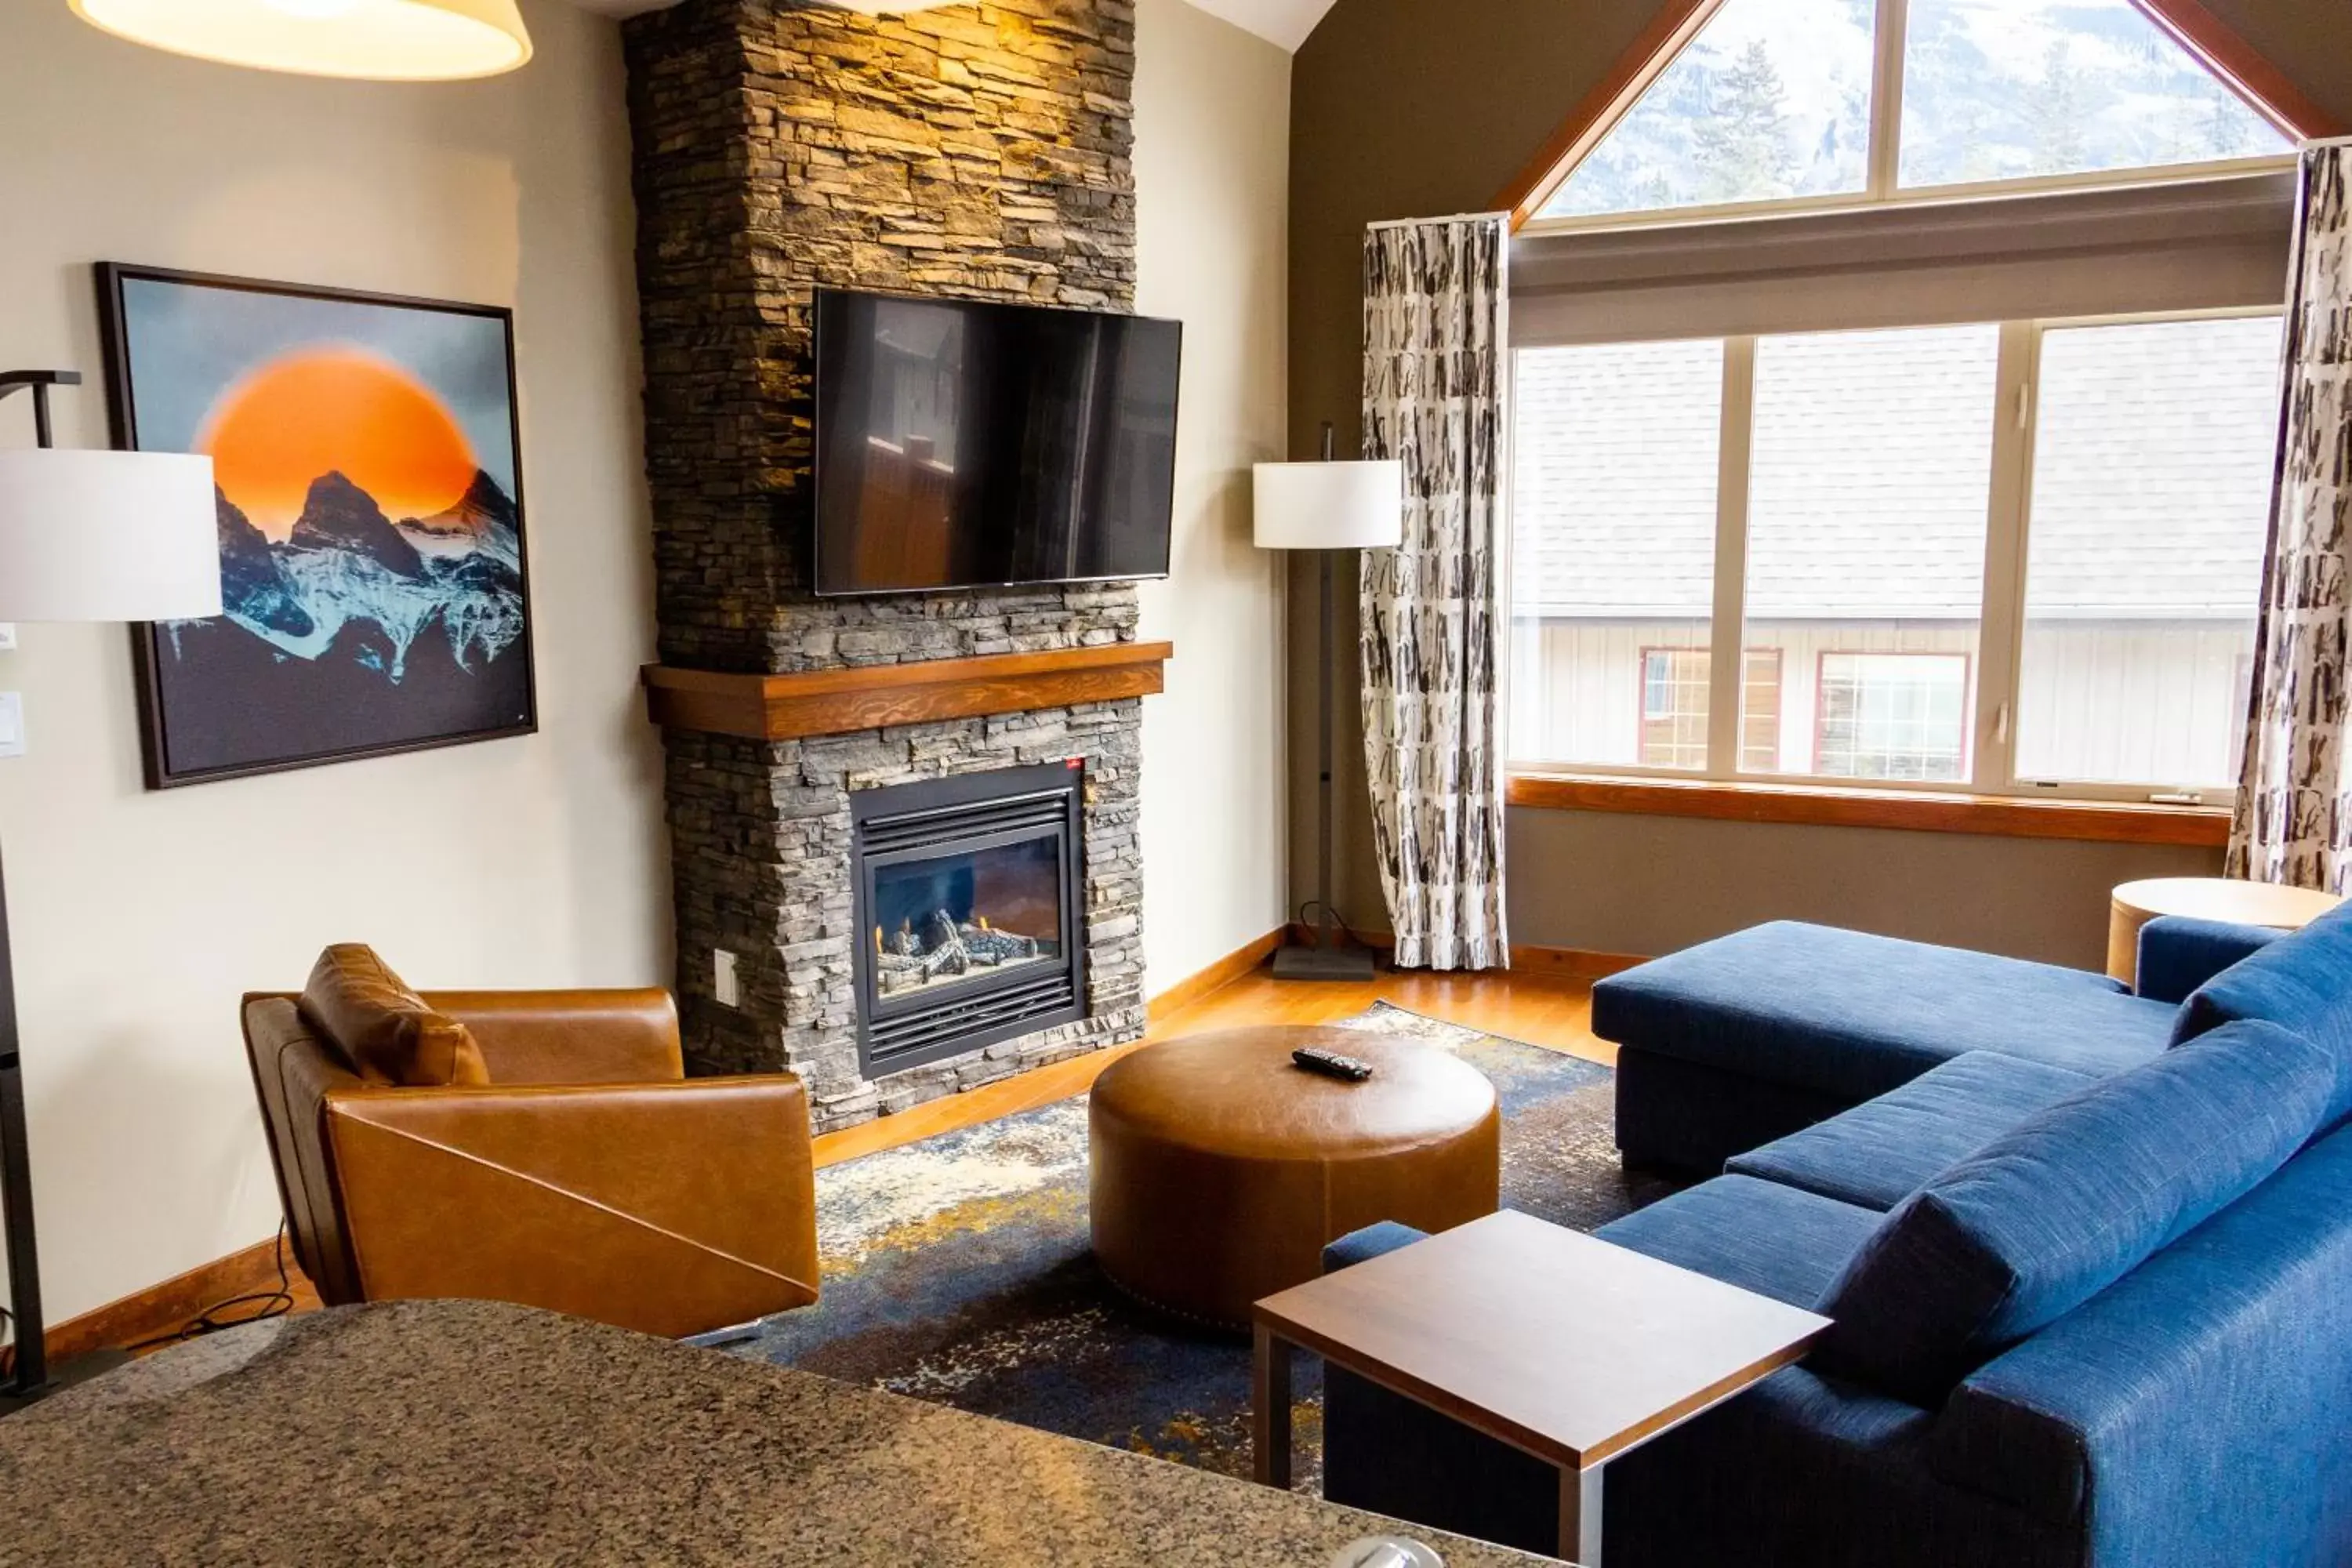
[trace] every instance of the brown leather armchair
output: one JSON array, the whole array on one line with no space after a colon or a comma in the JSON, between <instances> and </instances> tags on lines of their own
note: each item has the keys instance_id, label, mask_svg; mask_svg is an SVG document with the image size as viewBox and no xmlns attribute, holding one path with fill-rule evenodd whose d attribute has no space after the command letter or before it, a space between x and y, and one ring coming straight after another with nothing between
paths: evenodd
<instances>
[{"instance_id":1,"label":"brown leather armchair","mask_svg":"<svg viewBox=\"0 0 2352 1568\"><path fill-rule=\"evenodd\" d=\"M480 1055L471 1080L425 1088L388 1080L371 1058L328 1036L333 1016L290 993L246 995L242 1023L297 1258L329 1305L402 1298L478 1297L532 1305L673 1338L727 1326L814 1301L818 1293L812 1151L804 1089L792 1076L684 1079L676 1007L662 990L407 993L408 1001L470 1035Z\"/></svg>"}]
</instances>

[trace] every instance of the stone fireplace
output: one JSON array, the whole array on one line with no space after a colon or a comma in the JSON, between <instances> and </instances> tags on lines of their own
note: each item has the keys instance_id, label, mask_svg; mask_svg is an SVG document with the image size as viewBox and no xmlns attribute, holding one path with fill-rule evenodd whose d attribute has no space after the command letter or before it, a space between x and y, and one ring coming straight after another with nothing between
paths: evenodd
<instances>
[{"instance_id":1,"label":"stone fireplace","mask_svg":"<svg viewBox=\"0 0 2352 1568\"><path fill-rule=\"evenodd\" d=\"M1140 1035L1143 1023L1139 832L1140 696L1158 689L1165 647L1138 644L1135 592L1120 584L863 600L818 600L809 593L813 289L824 285L1099 309L1129 307L1135 273L1131 145L1132 10L1119 0L1022 0L882 17L787 0L690 0L625 25L639 218L638 256L661 666L647 674L654 716L664 727L681 999L690 1066L698 1072L791 1070L804 1076L821 1131ZM912 915L895 931L856 862L859 836L887 817L872 793L1040 768L1073 776L1061 959L1071 995L1026 1014L961 931L965 913L948 908L966 957L939 959ZM969 965L940 995L995 994L1007 1013L962 1039L907 1037L917 998L880 984L900 958ZM732 954L737 994L719 996L719 954Z\"/></svg>"}]
</instances>

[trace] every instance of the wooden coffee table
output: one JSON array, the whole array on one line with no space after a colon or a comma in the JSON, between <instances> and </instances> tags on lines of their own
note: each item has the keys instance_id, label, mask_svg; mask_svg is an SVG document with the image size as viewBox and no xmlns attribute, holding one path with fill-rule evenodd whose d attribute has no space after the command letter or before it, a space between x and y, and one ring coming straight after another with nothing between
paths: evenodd
<instances>
[{"instance_id":1,"label":"wooden coffee table","mask_svg":"<svg viewBox=\"0 0 2352 1568\"><path fill-rule=\"evenodd\" d=\"M1560 1468L1559 1555L1592 1568L1601 1561L1603 1465L1800 1359L1830 1320L1595 1238L1506 1210L1256 1302L1254 1458L1256 1479L1279 1488L1290 1484L1290 1351L1297 1346Z\"/></svg>"},{"instance_id":2,"label":"wooden coffee table","mask_svg":"<svg viewBox=\"0 0 2352 1568\"><path fill-rule=\"evenodd\" d=\"M2107 975L2127 985L2137 985L2138 939L2142 926L2158 916L2176 916L2293 931L2330 911L2343 901L2336 895L2306 889L2221 878L2180 878L2141 880L2120 885L2112 891Z\"/></svg>"}]
</instances>

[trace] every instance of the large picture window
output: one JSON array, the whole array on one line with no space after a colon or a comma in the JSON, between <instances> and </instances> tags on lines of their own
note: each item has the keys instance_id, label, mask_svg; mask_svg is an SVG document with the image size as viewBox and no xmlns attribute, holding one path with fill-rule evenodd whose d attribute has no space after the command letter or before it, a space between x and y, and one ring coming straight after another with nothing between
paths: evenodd
<instances>
[{"instance_id":1,"label":"large picture window","mask_svg":"<svg viewBox=\"0 0 2352 1568\"><path fill-rule=\"evenodd\" d=\"M2025 323L1517 351L1509 742L1515 766L1684 776L1810 778L1848 784L2121 800L2220 796L2236 773L2267 521L2281 332L2275 313Z\"/></svg>"}]
</instances>

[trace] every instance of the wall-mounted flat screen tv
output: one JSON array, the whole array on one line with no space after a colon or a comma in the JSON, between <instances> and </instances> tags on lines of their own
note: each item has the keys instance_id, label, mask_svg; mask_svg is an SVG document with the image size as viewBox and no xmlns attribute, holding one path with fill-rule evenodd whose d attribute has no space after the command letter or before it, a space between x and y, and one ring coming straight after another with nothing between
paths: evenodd
<instances>
[{"instance_id":1,"label":"wall-mounted flat screen tv","mask_svg":"<svg viewBox=\"0 0 2352 1568\"><path fill-rule=\"evenodd\" d=\"M1169 566L1181 323L1108 313L820 289L815 297L815 592L848 595L1166 576Z\"/></svg>"}]
</instances>

